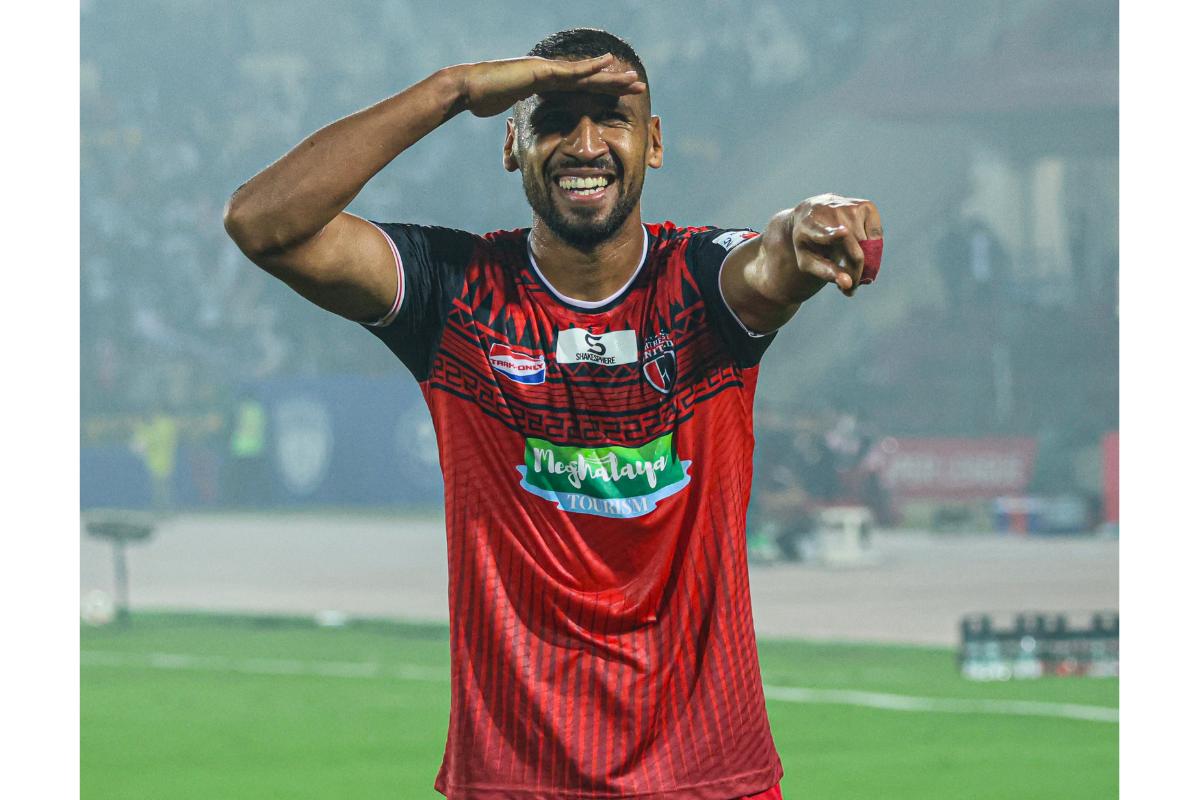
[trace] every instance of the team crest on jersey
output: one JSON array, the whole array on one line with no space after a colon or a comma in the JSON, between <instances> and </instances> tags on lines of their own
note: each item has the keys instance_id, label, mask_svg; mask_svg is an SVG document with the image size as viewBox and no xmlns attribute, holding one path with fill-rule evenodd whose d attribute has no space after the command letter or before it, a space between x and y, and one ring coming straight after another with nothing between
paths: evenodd
<instances>
[{"instance_id":1,"label":"team crest on jersey","mask_svg":"<svg viewBox=\"0 0 1200 800\"><path fill-rule=\"evenodd\" d=\"M489 361L494 370L503 374L512 381L524 384L542 384L545 380L545 359L543 355L522 348L500 343L493 343L489 351Z\"/></svg>"},{"instance_id":2,"label":"team crest on jersey","mask_svg":"<svg viewBox=\"0 0 1200 800\"><path fill-rule=\"evenodd\" d=\"M677 362L673 342L665 331L655 336L647 339L643 358L642 371L648 383L657 391L664 394L669 394L675 383L677 371Z\"/></svg>"}]
</instances>

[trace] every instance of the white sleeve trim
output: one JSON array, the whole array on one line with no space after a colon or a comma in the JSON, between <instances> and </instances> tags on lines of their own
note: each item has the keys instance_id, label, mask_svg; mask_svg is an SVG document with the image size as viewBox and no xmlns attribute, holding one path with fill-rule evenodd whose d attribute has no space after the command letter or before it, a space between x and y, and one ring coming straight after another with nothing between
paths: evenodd
<instances>
[{"instance_id":1,"label":"white sleeve trim","mask_svg":"<svg viewBox=\"0 0 1200 800\"><path fill-rule=\"evenodd\" d=\"M724 294L722 280L722 273L726 262L732 253L747 243L759 238L756 236L744 240L736 245L726 253L718 270L717 280L718 290L722 301L727 309L738 325L749 337L756 338L760 338L768 336L777 331L772 331L761 333L750 330L743 322L729 304Z\"/></svg>"},{"instance_id":2,"label":"white sleeve trim","mask_svg":"<svg viewBox=\"0 0 1200 800\"><path fill-rule=\"evenodd\" d=\"M402 304L404 291L404 282L402 264L402 260L394 241L385 231L373 222L367 221L377 229L387 242L394 257L397 276L397 287L395 299L389 311L381 318L373 322L364 323L372 327L386 327L393 322Z\"/></svg>"}]
</instances>

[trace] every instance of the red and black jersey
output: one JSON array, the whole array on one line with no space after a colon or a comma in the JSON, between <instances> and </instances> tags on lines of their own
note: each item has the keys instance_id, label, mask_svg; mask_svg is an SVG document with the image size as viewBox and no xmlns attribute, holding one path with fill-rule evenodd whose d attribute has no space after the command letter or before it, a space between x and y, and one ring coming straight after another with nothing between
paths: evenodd
<instances>
[{"instance_id":1,"label":"red and black jersey","mask_svg":"<svg viewBox=\"0 0 1200 800\"><path fill-rule=\"evenodd\" d=\"M755 234L751 231L677 227L670 222L646 226L643 259L626 286L608 300L587 304L561 296L543 278L529 248L527 229L478 235L443 228L381 224L396 253L401 285L393 312L370 329L417 377L432 414L445 484L452 664L452 700L447 747L435 788L452 798L552 800L563 797L731 800L776 786L783 772L769 731L753 630L745 544L745 517L751 482L752 404L759 360L773 337L747 332L720 294L719 271L726 252Z\"/></svg>"}]
</instances>

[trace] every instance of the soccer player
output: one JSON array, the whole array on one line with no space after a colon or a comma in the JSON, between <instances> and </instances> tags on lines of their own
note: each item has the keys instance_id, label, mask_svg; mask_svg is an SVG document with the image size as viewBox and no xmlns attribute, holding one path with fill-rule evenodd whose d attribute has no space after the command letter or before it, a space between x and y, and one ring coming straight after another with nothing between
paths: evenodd
<instances>
[{"instance_id":1,"label":"soccer player","mask_svg":"<svg viewBox=\"0 0 1200 800\"><path fill-rule=\"evenodd\" d=\"M816 196L770 218L762 233L641 222L640 197L646 170L663 164L660 118L652 115L646 70L627 42L602 31L578 28L547 36L524 58L451 66L384 101L322 128L236 191L226 209L225 228L251 260L323 308L362 324L395 354L419 382L434 420L445 484L450 604L451 710L444 760L434 786L453 800L650 798L716 800L779 798L782 769L768 726L752 622L745 545L745 517L751 479L752 403L759 362L777 330L826 283L850 296L876 267L881 223L873 203L830 195ZM509 111L503 166L520 174L533 215L532 228L478 235L448 228L368 222L343 210L372 176L421 138L463 110L485 117ZM476 186L447 186L468 203Z\"/></svg>"}]
</instances>

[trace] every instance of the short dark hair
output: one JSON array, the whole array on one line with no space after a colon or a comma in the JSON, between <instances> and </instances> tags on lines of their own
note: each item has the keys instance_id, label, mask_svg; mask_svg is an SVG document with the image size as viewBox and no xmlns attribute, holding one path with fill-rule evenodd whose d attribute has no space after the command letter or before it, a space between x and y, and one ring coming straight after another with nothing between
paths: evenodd
<instances>
[{"instance_id":1,"label":"short dark hair","mask_svg":"<svg viewBox=\"0 0 1200 800\"><path fill-rule=\"evenodd\" d=\"M648 78L644 65L631 45L621 38L601 29L591 28L572 28L553 33L543 38L533 46L527 55L555 59L579 60L601 56L610 52L618 59L633 67L642 81L648 85Z\"/></svg>"}]
</instances>

